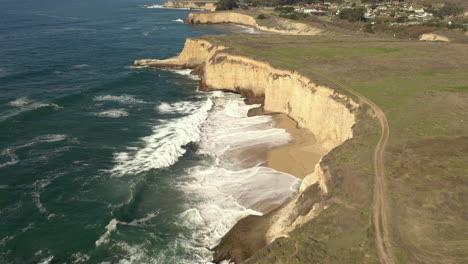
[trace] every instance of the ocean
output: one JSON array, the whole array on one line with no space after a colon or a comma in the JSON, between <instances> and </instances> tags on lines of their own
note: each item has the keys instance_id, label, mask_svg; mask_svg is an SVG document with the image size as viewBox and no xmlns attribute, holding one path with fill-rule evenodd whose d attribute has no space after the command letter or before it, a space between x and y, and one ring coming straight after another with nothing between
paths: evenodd
<instances>
[{"instance_id":1,"label":"ocean","mask_svg":"<svg viewBox=\"0 0 468 264\"><path fill-rule=\"evenodd\" d=\"M283 129L275 128L271 116L246 117L248 110L256 105L246 105L241 97L231 93L198 91L198 77L190 74L190 70L175 71L132 67L133 60L143 58L165 58L178 55L186 38L209 34L252 33L251 29L232 26L200 25L187 25L180 22L192 11L159 8L162 2L135 0L0 0L0 263L210 263L213 248L238 219L249 214L260 214L264 206L283 202L296 193L299 182L296 178L263 166L265 161L257 152L285 144L292 139Z\"/></svg>"}]
</instances>

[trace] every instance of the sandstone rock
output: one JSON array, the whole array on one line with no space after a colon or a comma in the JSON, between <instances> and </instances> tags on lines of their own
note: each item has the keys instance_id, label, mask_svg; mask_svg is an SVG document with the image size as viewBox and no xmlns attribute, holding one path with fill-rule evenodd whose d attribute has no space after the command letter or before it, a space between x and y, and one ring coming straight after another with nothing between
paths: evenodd
<instances>
[{"instance_id":1,"label":"sandstone rock","mask_svg":"<svg viewBox=\"0 0 468 264\"><path fill-rule=\"evenodd\" d=\"M436 41L445 42L449 42L449 39L447 37L440 35L439 35L432 33L428 33L426 34L422 34L419 39L419 40L424 41Z\"/></svg>"}]
</instances>

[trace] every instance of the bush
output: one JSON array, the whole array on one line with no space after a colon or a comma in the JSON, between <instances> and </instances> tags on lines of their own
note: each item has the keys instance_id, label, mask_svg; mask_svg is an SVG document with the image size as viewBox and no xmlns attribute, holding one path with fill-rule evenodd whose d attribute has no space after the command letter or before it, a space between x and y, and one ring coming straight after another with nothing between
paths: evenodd
<instances>
[{"instance_id":1,"label":"bush","mask_svg":"<svg viewBox=\"0 0 468 264\"><path fill-rule=\"evenodd\" d=\"M238 5L236 1L234 0L220 0L216 5L216 10L232 10L234 8L238 8Z\"/></svg>"},{"instance_id":2,"label":"bush","mask_svg":"<svg viewBox=\"0 0 468 264\"><path fill-rule=\"evenodd\" d=\"M360 7L356 8L344 9L340 12L339 17L341 19L345 19L351 22L362 21L366 20L365 19L364 17L365 9L366 8Z\"/></svg>"},{"instance_id":3,"label":"bush","mask_svg":"<svg viewBox=\"0 0 468 264\"><path fill-rule=\"evenodd\" d=\"M279 12L283 14L290 13L294 11L294 8L290 7L276 7L274 10Z\"/></svg>"},{"instance_id":4,"label":"bush","mask_svg":"<svg viewBox=\"0 0 468 264\"><path fill-rule=\"evenodd\" d=\"M263 19L267 19L269 17L265 16L267 15L261 14L257 16L257 18L263 20Z\"/></svg>"},{"instance_id":5,"label":"bush","mask_svg":"<svg viewBox=\"0 0 468 264\"><path fill-rule=\"evenodd\" d=\"M241 5L240 8L244 10L248 10L250 8L246 5Z\"/></svg>"},{"instance_id":6,"label":"bush","mask_svg":"<svg viewBox=\"0 0 468 264\"><path fill-rule=\"evenodd\" d=\"M399 23L404 23L410 20L408 18L407 16L402 16L397 18L396 17L396 22Z\"/></svg>"},{"instance_id":7,"label":"bush","mask_svg":"<svg viewBox=\"0 0 468 264\"><path fill-rule=\"evenodd\" d=\"M299 16L296 14L281 14L280 17L288 19L297 20L299 19Z\"/></svg>"},{"instance_id":8,"label":"bush","mask_svg":"<svg viewBox=\"0 0 468 264\"><path fill-rule=\"evenodd\" d=\"M452 3L448 3L442 7L437 14L438 16L442 17L449 16L453 16L459 14L463 12L463 8Z\"/></svg>"},{"instance_id":9,"label":"bush","mask_svg":"<svg viewBox=\"0 0 468 264\"><path fill-rule=\"evenodd\" d=\"M364 32L369 33L375 33L373 29L373 28L372 24L368 23L364 26Z\"/></svg>"}]
</instances>

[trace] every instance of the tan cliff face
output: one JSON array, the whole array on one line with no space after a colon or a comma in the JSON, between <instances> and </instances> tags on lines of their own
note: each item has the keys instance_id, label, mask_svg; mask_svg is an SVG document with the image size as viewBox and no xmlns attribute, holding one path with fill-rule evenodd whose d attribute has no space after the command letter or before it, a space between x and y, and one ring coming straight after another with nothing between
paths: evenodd
<instances>
[{"instance_id":1,"label":"tan cliff face","mask_svg":"<svg viewBox=\"0 0 468 264\"><path fill-rule=\"evenodd\" d=\"M358 106L349 99L343 100L350 103L348 107L340 100L334 99L339 96L333 89L314 84L307 78L295 72L276 69L265 63L241 56L235 56L222 52L218 52L205 63L203 79L203 85L213 89L225 89L235 91L240 89L252 91L254 95L265 95L264 110L268 112L278 112L286 114L298 122L299 126L306 128L315 135L323 148L328 151L352 137L352 127L356 120L353 112Z\"/></svg>"},{"instance_id":2,"label":"tan cliff face","mask_svg":"<svg viewBox=\"0 0 468 264\"><path fill-rule=\"evenodd\" d=\"M201 90L229 90L238 92L249 97L262 98L264 111L285 113L297 122L300 127L310 130L318 140L325 153L338 146L353 136L353 127L356 122L356 113L359 105L350 99L337 93L333 89L313 83L310 79L296 72L285 70L277 69L266 63L242 56L229 54L225 47L216 45L205 40L188 39L181 54L177 57L166 60L141 60L135 61L135 65L144 65L162 67L169 65L190 68L194 68L202 65L199 73L202 77ZM265 215L268 219L268 228L263 231L263 236L259 245L269 243L282 236L287 236L288 232L311 219L323 210L326 206L321 202L321 198L327 194L327 179L331 178L326 167L319 162L315 167L315 171L304 178L297 196L279 208ZM216 252L215 257L221 259L234 257L226 250L220 253Z\"/></svg>"},{"instance_id":3,"label":"tan cliff face","mask_svg":"<svg viewBox=\"0 0 468 264\"><path fill-rule=\"evenodd\" d=\"M215 11L216 9L216 4L215 2L203 1L168 1L163 4L164 7L173 8L181 8L196 9L200 9L210 11Z\"/></svg>"},{"instance_id":4,"label":"tan cliff face","mask_svg":"<svg viewBox=\"0 0 468 264\"><path fill-rule=\"evenodd\" d=\"M194 24L213 24L228 23L241 25L253 27L259 30L275 33L281 34L296 35L317 35L323 33L322 29L315 28L309 25L302 23L289 20L272 18L270 19L275 19L276 25L275 27L268 27L259 25L254 18L250 15L232 12L216 12L212 13L190 13L186 21L187 23Z\"/></svg>"},{"instance_id":5,"label":"tan cliff face","mask_svg":"<svg viewBox=\"0 0 468 264\"><path fill-rule=\"evenodd\" d=\"M314 84L312 81L296 72L277 69L266 63L242 56L232 55L223 51L227 47L215 45L206 40L188 39L180 56L164 60L135 60L135 66L147 66L164 67L168 66L191 68L203 64L202 85L207 89L216 89L236 91L247 91L254 96L265 97L264 110L268 112L278 112L286 114L295 120L300 126L309 130L315 135L323 148L328 151L352 137L352 127L356 121L354 111L358 108L358 104L327 87Z\"/></svg>"},{"instance_id":6,"label":"tan cliff face","mask_svg":"<svg viewBox=\"0 0 468 264\"><path fill-rule=\"evenodd\" d=\"M213 57L216 52L227 48L223 46L214 45L208 41L202 40L196 40L188 39L186 42L182 51L178 56L166 59L159 60L157 59L145 59L135 60L134 66L144 66L166 68L193 68L198 65L205 63L209 58Z\"/></svg>"}]
</instances>

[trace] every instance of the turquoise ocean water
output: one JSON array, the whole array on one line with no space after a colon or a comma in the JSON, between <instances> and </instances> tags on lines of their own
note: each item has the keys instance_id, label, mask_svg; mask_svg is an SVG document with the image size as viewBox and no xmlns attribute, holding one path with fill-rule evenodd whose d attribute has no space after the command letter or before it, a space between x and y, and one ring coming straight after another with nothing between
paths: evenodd
<instances>
[{"instance_id":1,"label":"turquoise ocean water","mask_svg":"<svg viewBox=\"0 0 468 264\"><path fill-rule=\"evenodd\" d=\"M247 107L237 95L216 92L210 93L197 92L198 79L187 71L170 71L131 67L133 60L139 58L164 58L177 55L182 49L186 38L209 34L218 34L246 31L240 27L188 25L179 22L191 11L150 8L162 3L138 0L0 0L0 263L207 263L211 258L211 249L240 216L258 212L249 208L262 201L281 202L295 192L298 181L289 176L261 166L261 160L247 168L237 165L241 162L225 152L260 145L270 147L288 142L289 137L283 130L274 128L269 117L246 118ZM252 185L255 190L264 189L265 195L258 197L251 194Z\"/></svg>"}]
</instances>

